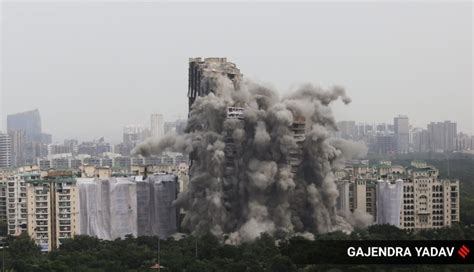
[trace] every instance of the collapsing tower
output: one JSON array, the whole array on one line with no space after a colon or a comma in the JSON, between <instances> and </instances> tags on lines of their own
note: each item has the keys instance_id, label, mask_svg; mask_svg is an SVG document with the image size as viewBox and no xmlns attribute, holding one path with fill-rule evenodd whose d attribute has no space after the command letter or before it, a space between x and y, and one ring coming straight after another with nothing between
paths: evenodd
<instances>
[{"instance_id":1,"label":"collapsing tower","mask_svg":"<svg viewBox=\"0 0 474 272\"><path fill-rule=\"evenodd\" d=\"M265 231L270 234L316 232L321 233L338 230L349 231L353 229L351 222L336 213L335 206L337 195L333 170L354 154L359 154L359 147L349 143L330 139L330 133L336 126L329 107L332 102L341 99L346 104L350 102L343 89L338 87L327 90L308 84L281 98L277 92L266 86L241 80L242 76L234 64L227 63L225 59L191 59L189 65L189 85L188 94L190 110L186 131L183 135L163 138L160 142L148 141L138 146L133 153L147 156L169 150L179 152L190 153L189 184L186 191L182 192L175 203L186 212L181 225L183 229L199 235L209 232L232 243L251 241Z\"/></svg>"},{"instance_id":2,"label":"collapsing tower","mask_svg":"<svg viewBox=\"0 0 474 272\"><path fill-rule=\"evenodd\" d=\"M195 100L199 96L204 96L216 90L217 86L218 77L225 76L233 82L235 89L238 89L241 80L243 76L234 63L228 62L226 58L206 58L203 60L200 58L189 58L189 72L188 93L189 111L191 111L191 107Z\"/></svg>"},{"instance_id":3,"label":"collapsing tower","mask_svg":"<svg viewBox=\"0 0 474 272\"><path fill-rule=\"evenodd\" d=\"M293 132L293 137L297 145L297 147L290 150L290 154L289 165L290 163L292 173L294 174L297 172L298 168L301 164L303 155L303 144L305 140L306 136L306 124L305 119L302 115L298 117L294 118L291 128L292 134Z\"/></svg>"}]
</instances>

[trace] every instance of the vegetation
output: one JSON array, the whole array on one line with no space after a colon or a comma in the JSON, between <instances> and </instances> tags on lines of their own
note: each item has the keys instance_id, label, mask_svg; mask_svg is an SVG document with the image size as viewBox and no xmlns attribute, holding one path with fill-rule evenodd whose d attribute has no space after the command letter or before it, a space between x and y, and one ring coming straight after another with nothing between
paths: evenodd
<instances>
[{"instance_id":1,"label":"vegetation","mask_svg":"<svg viewBox=\"0 0 474 272\"><path fill-rule=\"evenodd\" d=\"M88 236L78 236L63 243L59 249L48 253L40 253L39 249L26 234L19 237L9 237L6 241L8 248L5 252L5 265L8 271L152 271L150 268L160 260L162 267L161 271L240 271L324 271L339 268L331 271L414 271L435 271L441 267L421 266L367 266L316 265L315 255L329 249L320 245L320 240L389 240L432 239L461 240L474 239L474 228L458 225L448 228L415 233L399 229L389 225L375 225L363 230L357 230L349 235L341 232L336 232L316 236L315 242L299 237L294 237L277 241L271 236L264 234L254 242L237 245L228 245L220 243L214 236L208 235L198 238L190 236L177 241L172 239L161 241L158 255L158 237L141 237L137 238L129 237L112 241L104 241ZM442 266L442 271L457 271L467 268L456 266Z\"/></svg>"}]
</instances>

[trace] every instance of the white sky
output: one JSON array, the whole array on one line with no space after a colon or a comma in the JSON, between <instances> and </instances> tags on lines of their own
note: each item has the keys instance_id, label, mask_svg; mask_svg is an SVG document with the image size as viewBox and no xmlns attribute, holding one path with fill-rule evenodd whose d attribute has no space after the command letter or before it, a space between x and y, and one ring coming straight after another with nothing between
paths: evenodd
<instances>
[{"instance_id":1,"label":"white sky","mask_svg":"<svg viewBox=\"0 0 474 272\"><path fill-rule=\"evenodd\" d=\"M375 122L393 122L393 117L399 114L409 115L411 125L423 127L430 121L452 120L458 122L458 131L472 133L474 125L473 99L472 2L456 3L401 2L383 3L368 2L352 3L220 3L170 3L94 1L83 2L1 2L1 116L5 128L5 115L37 108L41 111L44 132L52 133L55 140L70 138L88 140L105 136L106 140L120 142L123 125L138 123L148 125L150 113L162 113L168 120L187 116L187 66L189 57L226 57L237 64L246 77L270 84L284 93L302 83L309 82L327 87L335 84L344 86L354 102L347 106L338 103L334 108L336 119Z\"/></svg>"}]
</instances>

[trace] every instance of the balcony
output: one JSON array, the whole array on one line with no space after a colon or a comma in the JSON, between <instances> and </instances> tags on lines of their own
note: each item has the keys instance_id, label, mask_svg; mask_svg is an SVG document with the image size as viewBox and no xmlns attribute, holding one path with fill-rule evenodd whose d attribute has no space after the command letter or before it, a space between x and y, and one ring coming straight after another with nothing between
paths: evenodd
<instances>
[{"instance_id":1,"label":"balcony","mask_svg":"<svg viewBox=\"0 0 474 272\"><path fill-rule=\"evenodd\" d=\"M59 225L69 225L67 226L71 225L71 220L59 220Z\"/></svg>"},{"instance_id":2,"label":"balcony","mask_svg":"<svg viewBox=\"0 0 474 272\"><path fill-rule=\"evenodd\" d=\"M71 231L71 227L67 226L61 226L60 228L60 232L70 232Z\"/></svg>"},{"instance_id":3,"label":"balcony","mask_svg":"<svg viewBox=\"0 0 474 272\"><path fill-rule=\"evenodd\" d=\"M70 233L68 232L60 232L59 238L70 238L72 237Z\"/></svg>"}]
</instances>

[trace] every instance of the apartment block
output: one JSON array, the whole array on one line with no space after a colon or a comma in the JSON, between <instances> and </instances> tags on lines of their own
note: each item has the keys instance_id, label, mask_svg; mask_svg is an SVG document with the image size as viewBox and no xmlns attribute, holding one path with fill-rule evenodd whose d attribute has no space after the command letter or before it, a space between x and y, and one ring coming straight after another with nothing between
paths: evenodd
<instances>
[{"instance_id":1,"label":"apartment block","mask_svg":"<svg viewBox=\"0 0 474 272\"><path fill-rule=\"evenodd\" d=\"M12 166L11 147L11 140L9 135L7 134L0 134L0 168L8 168Z\"/></svg>"},{"instance_id":2,"label":"apartment block","mask_svg":"<svg viewBox=\"0 0 474 272\"><path fill-rule=\"evenodd\" d=\"M439 179L439 170L426 164L427 163L413 161L410 167L406 168L396 165L382 164L376 167L364 169L356 166L343 170L347 174L338 173L337 185L339 193L339 198L337 204L337 209L343 211L358 212L366 212L374 217L375 222L389 222L403 229L420 230L447 227L460 220L459 193L459 180ZM394 214L399 214L400 220L394 220ZM401 195L397 194L400 188Z\"/></svg>"},{"instance_id":3,"label":"apartment block","mask_svg":"<svg viewBox=\"0 0 474 272\"><path fill-rule=\"evenodd\" d=\"M377 208L376 210L376 180L369 180L359 179L354 182L349 182L349 199L348 201L349 205L349 209L352 213L356 210L370 214L375 220Z\"/></svg>"},{"instance_id":4,"label":"apartment block","mask_svg":"<svg viewBox=\"0 0 474 272\"><path fill-rule=\"evenodd\" d=\"M403 199L402 203L400 227L406 229L416 229L414 230L439 228L451 226L455 222L459 222L459 180L438 179L438 170L433 168L428 167L426 168L415 169L410 171L411 177L404 180L403 187Z\"/></svg>"},{"instance_id":5,"label":"apartment block","mask_svg":"<svg viewBox=\"0 0 474 272\"><path fill-rule=\"evenodd\" d=\"M76 181L68 171L49 171L47 176L41 178L39 176L26 179L27 189L28 211L28 233L33 240L39 245L42 251L49 251L58 247L61 243L63 239L71 238L78 233L78 191L76 185Z\"/></svg>"},{"instance_id":6,"label":"apartment block","mask_svg":"<svg viewBox=\"0 0 474 272\"><path fill-rule=\"evenodd\" d=\"M8 235L18 235L22 233L27 231L27 198L25 178L32 173L21 173L23 174L18 174L7 177L7 207L8 229ZM34 177L38 174L34 174Z\"/></svg>"}]
</instances>

